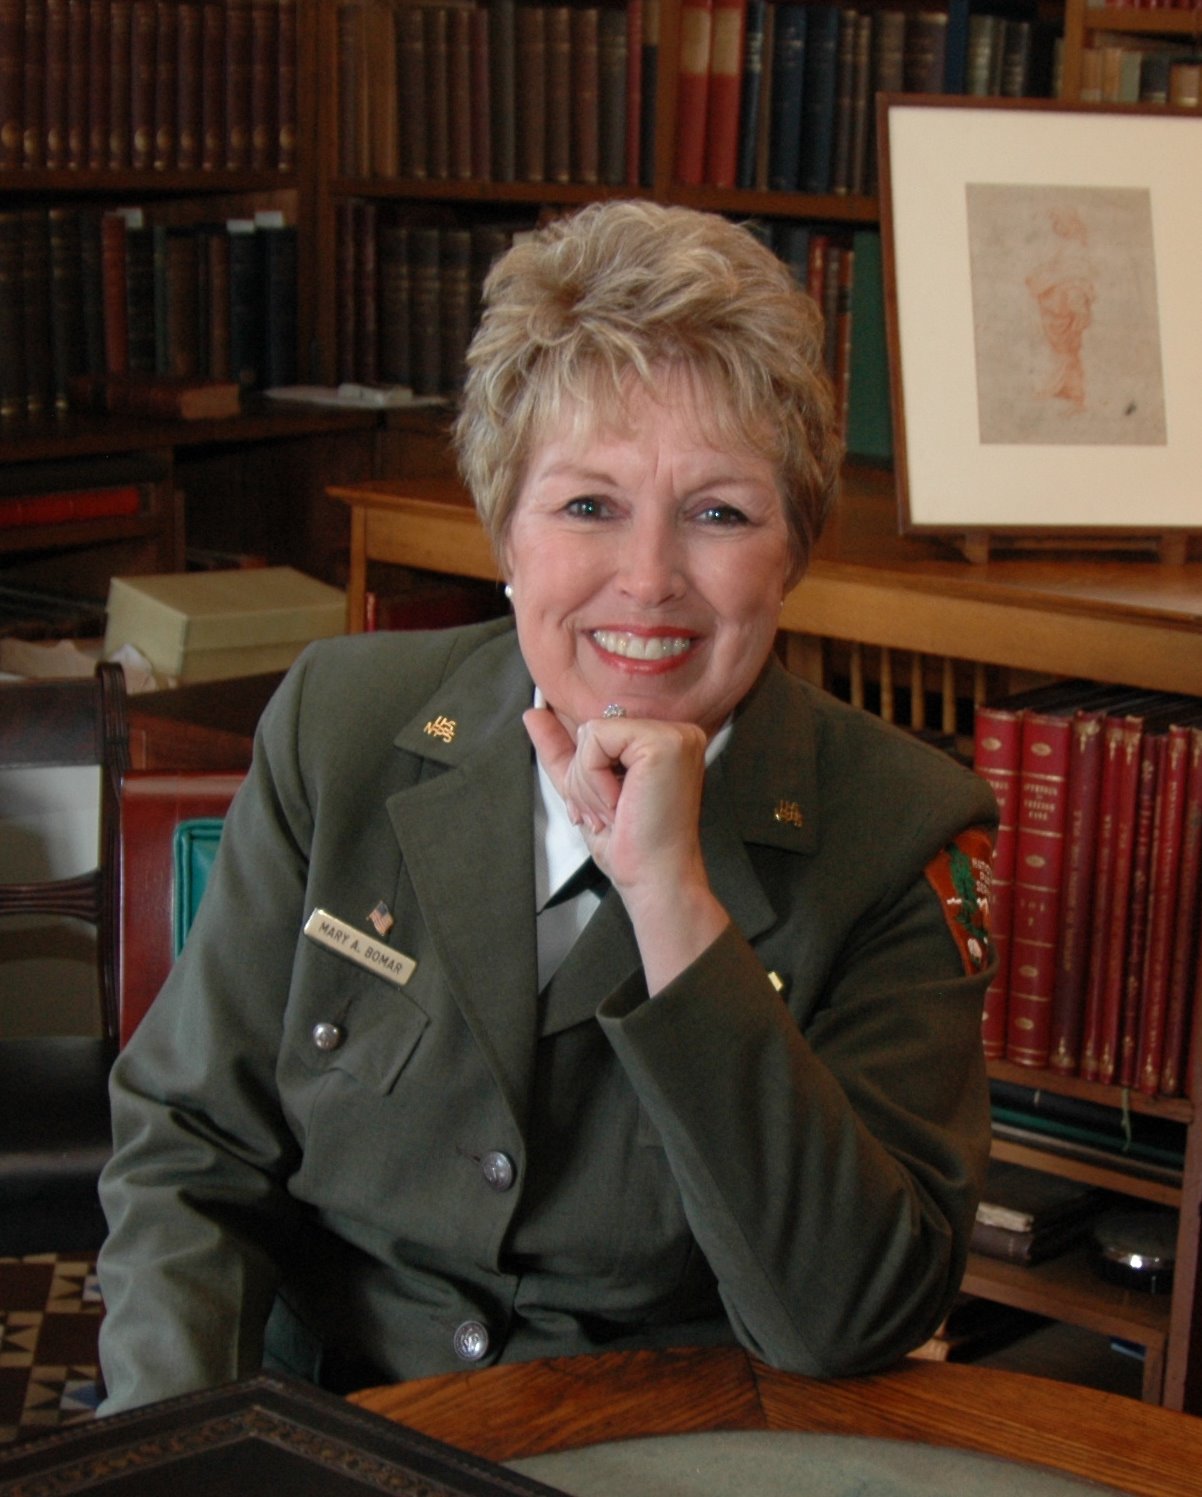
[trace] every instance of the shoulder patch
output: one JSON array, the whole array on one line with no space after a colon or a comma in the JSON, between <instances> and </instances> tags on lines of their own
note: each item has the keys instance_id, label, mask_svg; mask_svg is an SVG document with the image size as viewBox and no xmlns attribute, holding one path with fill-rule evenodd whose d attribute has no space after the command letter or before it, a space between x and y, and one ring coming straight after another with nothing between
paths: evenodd
<instances>
[{"instance_id":1,"label":"shoulder patch","mask_svg":"<svg viewBox=\"0 0 1202 1497\"><path fill-rule=\"evenodd\" d=\"M966 973L971 975L982 970L990 957L990 897L992 878L992 839L984 829L974 827L966 830L940 852L925 869L925 876L939 899L949 929L960 951Z\"/></svg>"}]
</instances>

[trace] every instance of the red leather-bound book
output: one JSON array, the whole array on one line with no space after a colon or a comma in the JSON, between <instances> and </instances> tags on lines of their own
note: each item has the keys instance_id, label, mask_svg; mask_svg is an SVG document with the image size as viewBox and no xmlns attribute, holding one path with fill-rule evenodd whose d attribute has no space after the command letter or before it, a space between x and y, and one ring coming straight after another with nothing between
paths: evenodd
<instances>
[{"instance_id":1,"label":"red leather-bound book","mask_svg":"<svg viewBox=\"0 0 1202 1497\"><path fill-rule=\"evenodd\" d=\"M111 27L111 0L89 0L89 22L87 104L88 116L87 163L90 170L103 170L108 166L111 105L110 33Z\"/></svg>"},{"instance_id":2,"label":"red leather-bound book","mask_svg":"<svg viewBox=\"0 0 1202 1497\"><path fill-rule=\"evenodd\" d=\"M152 168L154 146L155 68L157 21L157 7L154 0L133 0L131 15L130 71L130 165L134 170L146 171Z\"/></svg>"},{"instance_id":3,"label":"red leather-bound book","mask_svg":"<svg viewBox=\"0 0 1202 1497\"><path fill-rule=\"evenodd\" d=\"M1022 721L1007 1019L1006 1057L1017 1064L1046 1067L1050 1051L1051 1000L1054 984L1070 751L1070 722L1066 717L1027 711Z\"/></svg>"},{"instance_id":4,"label":"red leather-bound book","mask_svg":"<svg viewBox=\"0 0 1202 1497\"><path fill-rule=\"evenodd\" d=\"M1149 877L1146 957L1142 977L1142 1010L1136 1059L1124 1084L1134 1084L1147 1095L1159 1093L1164 1057L1174 941L1178 916L1185 829L1185 812L1190 753L1190 728L1174 724L1156 741L1161 744L1163 755L1155 816L1152 862Z\"/></svg>"},{"instance_id":5,"label":"red leather-bound book","mask_svg":"<svg viewBox=\"0 0 1202 1497\"><path fill-rule=\"evenodd\" d=\"M1106 717L1103 729L1103 765L1098 839L1091 924L1094 934L1091 945L1080 1074L1087 1080L1101 1080L1114 1072L1118 1039L1120 980L1109 980L1117 958L1120 964L1126 934L1125 915L1139 771L1143 721L1135 715Z\"/></svg>"},{"instance_id":6,"label":"red leather-bound book","mask_svg":"<svg viewBox=\"0 0 1202 1497\"><path fill-rule=\"evenodd\" d=\"M983 1049L988 1058L1002 1058L1006 1048L1006 1007L1013 900L1014 857L1018 802L1019 755L1021 739L1021 713L984 704L976 708L974 732L974 769L991 786L999 807L999 823L994 852L990 912L992 937L998 970L985 995L982 1027Z\"/></svg>"},{"instance_id":7,"label":"red leather-bound book","mask_svg":"<svg viewBox=\"0 0 1202 1497\"><path fill-rule=\"evenodd\" d=\"M101 249L101 294L105 355L105 372L111 375L123 375L129 373L129 349L127 312L126 251L126 221L119 213L104 213L100 227Z\"/></svg>"},{"instance_id":8,"label":"red leather-bound book","mask_svg":"<svg viewBox=\"0 0 1202 1497\"><path fill-rule=\"evenodd\" d=\"M130 136L131 42L132 9L131 0L111 0L109 14L109 120L107 165L113 170L123 170L129 168L131 143Z\"/></svg>"},{"instance_id":9,"label":"red leather-bound book","mask_svg":"<svg viewBox=\"0 0 1202 1497\"><path fill-rule=\"evenodd\" d=\"M1079 710L1071 720L1069 777L1055 982L1053 990L1049 1068L1061 1074L1072 1075L1078 1071L1089 954L1091 897L1096 854L1102 754L1102 715L1099 711Z\"/></svg>"},{"instance_id":10,"label":"red leather-bound book","mask_svg":"<svg viewBox=\"0 0 1202 1497\"><path fill-rule=\"evenodd\" d=\"M1190 1007L1197 957L1199 901L1202 896L1202 728L1190 726L1177 908L1174 930L1166 1011L1164 1048L1159 1089L1166 1096L1179 1096L1184 1087L1185 1044L1190 1018Z\"/></svg>"},{"instance_id":11,"label":"red leather-bound book","mask_svg":"<svg viewBox=\"0 0 1202 1497\"><path fill-rule=\"evenodd\" d=\"M42 493L31 495L0 498L0 529L49 525L61 525L95 519L136 514L141 509L141 495L136 485L100 489Z\"/></svg>"},{"instance_id":12,"label":"red leather-bound book","mask_svg":"<svg viewBox=\"0 0 1202 1497\"><path fill-rule=\"evenodd\" d=\"M704 182L707 127L711 44L713 28L714 0L684 0L679 9L680 48L678 72L675 174L677 181L685 185L700 185Z\"/></svg>"},{"instance_id":13,"label":"red leather-bound book","mask_svg":"<svg viewBox=\"0 0 1202 1497\"><path fill-rule=\"evenodd\" d=\"M714 0L712 23L706 122L706 154L704 180L710 185L718 187L734 187L737 179L739 102L746 24L747 0Z\"/></svg>"},{"instance_id":14,"label":"red leather-bound book","mask_svg":"<svg viewBox=\"0 0 1202 1497\"><path fill-rule=\"evenodd\" d=\"M276 168L282 172L294 171L296 162L297 104L297 0L277 0L277 49L278 53L276 87Z\"/></svg>"},{"instance_id":15,"label":"red leather-bound book","mask_svg":"<svg viewBox=\"0 0 1202 1497\"><path fill-rule=\"evenodd\" d=\"M1158 800L1165 742L1162 736L1145 733L1142 743L1131 870L1125 919L1127 930L1120 1000L1119 1035L1113 1081L1126 1087L1132 1086L1134 1079L1144 998L1145 961L1148 944L1150 882L1153 862Z\"/></svg>"}]
</instances>

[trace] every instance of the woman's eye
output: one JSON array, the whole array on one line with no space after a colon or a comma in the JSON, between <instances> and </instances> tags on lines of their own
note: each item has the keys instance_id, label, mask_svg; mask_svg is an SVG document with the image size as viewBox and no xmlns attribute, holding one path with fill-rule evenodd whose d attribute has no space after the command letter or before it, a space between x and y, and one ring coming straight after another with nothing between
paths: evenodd
<instances>
[{"instance_id":1,"label":"woman's eye","mask_svg":"<svg viewBox=\"0 0 1202 1497\"><path fill-rule=\"evenodd\" d=\"M734 527L743 525L747 523L747 517L742 511L730 505L724 504L712 504L703 508L698 515L700 519L704 524L728 527Z\"/></svg>"},{"instance_id":2,"label":"woman's eye","mask_svg":"<svg viewBox=\"0 0 1202 1497\"><path fill-rule=\"evenodd\" d=\"M606 507L603 500L595 496L578 496L568 501L564 508L567 514L587 519L602 518L606 513Z\"/></svg>"}]
</instances>

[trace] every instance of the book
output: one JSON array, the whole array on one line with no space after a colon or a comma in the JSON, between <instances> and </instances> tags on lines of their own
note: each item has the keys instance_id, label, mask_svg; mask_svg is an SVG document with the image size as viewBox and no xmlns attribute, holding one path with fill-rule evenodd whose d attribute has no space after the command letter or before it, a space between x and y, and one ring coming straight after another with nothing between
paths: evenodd
<instances>
[{"instance_id":1,"label":"book","mask_svg":"<svg viewBox=\"0 0 1202 1497\"><path fill-rule=\"evenodd\" d=\"M440 271L441 251L437 227L411 227L409 237L412 310L411 336L412 340L412 385L415 395L439 394L443 387L441 363L442 349L440 326Z\"/></svg>"},{"instance_id":2,"label":"book","mask_svg":"<svg viewBox=\"0 0 1202 1497\"><path fill-rule=\"evenodd\" d=\"M21 268L19 286L23 348L25 411L32 418L53 410L54 398L50 338L51 316L50 239L49 225L45 212L32 208L20 214L20 236Z\"/></svg>"},{"instance_id":3,"label":"book","mask_svg":"<svg viewBox=\"0 0 1202 1497\"><path fill-rule=\"evenodd\" d=\"M69 169L83 170L88 166L89 136L90 130L88 85L90 69L89 49L90 37L90 12L88 0L67 0L67 88L66 111L67 137L66 164Z\"/></svg>"},{"instance_id":4,"label":"book","mask_svg":"<svg viewBox=\"0 0 1202 1497\"><path fill-rule=\"evenodd\" d=\"M1202 896L1202 728L1190 726L1185 778L1181 857L1178 871L1179 895L1174 924L1166 1006L1164 1047L1159 1084L1161 1094L1172 1097L1181 1094L1192 989L1192 974L1198 965L1197 948L1200 900Z\"/></svg>"},{"instance_id":5,"label":"book","mask_svg":"<svg viewBox=\"0 0 1202 1497\"><path fill-rule=\"evenodd\" d=\"M187 1395L53 1432L49 1437L26 1439L0 1448L0 1486L69 1494L110 1490L172 1491L179 1497L216 1492L321 1492L326 1497L355 1497L367 1491L427 1493L431 1497L557 1497L552 1487L436 1440L298 1380L271 1372L239 1383Z\"/></svg>"},{"instance_id":6,"label":"book","mask_svg":"<svg viewBox=\"0 0 1202 1497\"><path fill-rule=\"evenodd\" d=\"M245 391L260 388L263 382L263 303L262 260L253 219L230 219L226 224L229 264L230 377Z\"/></svg>"},{"instance_id":7,"label":"book","mask_svg":"<svg viewBox=\"0 0 1202 1497\"><path fill-rule=\"evenodd\" d=\"M572 94L570 149L570 175L573 182L590 185L600 181L600 70L599 8L593 5L582 5L572 9L570 15L570 46Z\"/></svg>"},{"instance_id":8,"label":"book","mask_svg":"<svg viewBox=\"0 0 1202 1497\"><path fill-rule=\"evenodd\" d=\"M258 225L256 231L262 260L263 314L263 385L268 388L296 383L298 375L298 235L295 225L274 222Z\"/></svg>"},{"instance_id":9,"label":"book","mask_svg":"<svg viewBox=\"0 0 1202 1497\"><path fill-rule=\"evenodd\" d=\"M572 9L567 3L552 3L547 6L546 66L547 152L547 177L550 182L566 183L572 180L571 169L572 62L571 29Z\"/></svg>"},{"instance_id":10,"label":"book","mask_svg":"<svg viewBox=\"0 0 1202 1497\"><path fill-rule=\"evenodd\" d=\"M1135 1084L1144 1094L1155 1095L1161 1088L1174 940L1181 903L1181 876L1186 832L1185 818L1191 731L1185 724L1171 724L1163 737L1153 740L1161 744L1162 758L1154 813L1155 823L1148 880L1146 959L1138 978L1142 1000L1136 1050L1130 1067L1124 1073L1125 1084Z\"/></svg>"},{"instance_id":11,"label":"book","mask_svg":"<svg viewBox=\"0 0 1202 1497\"><path fill-rule=\"evenodd\" d=\"M112 414L141 415L183 420L218 419L238 414L240 407L239 386L234 382L197 377L181 378L149 374L120 376L78 376L70 382L71 403L78 408Z\"/></svg>"},{"instance_id":12,"label":"book","mask_svg":"<svg viewBox=\"0 0 1202 1497\"><path fill-rule=\"evenodd\" d=\"M159 0L157 7L154 57L152 163L155 170L164 171L174 169L176 162L176 136L178 105L178 9L175 0Z\"/></svg>"},{"instance_id":13,"label":"book","mask_svg":"<svg viewBox=\"0 0 1202 1497\"><path fill-rule=\"evenodd\" d=\"M182 171L194 171L199 169L201 161L202 35L202 10L199 0L181 0L177 12L177 48L176 81L177 102L175 136L175 166Z\"/></svg>"},{"instance_id":14,"label":"book","mask_svg":"<svg viewBox=\"0 0 1202 1497\"><path fill-rule=\"evenodd\" d=\"M598 104L599 180L607 186L621 186L625 180L626 169L627 83L627 30L624 10L613 4L602 4L599 9L598 30Z\"/></svg>"},{"instance_id":15,"label":"book","mask_svg":"<svg viewBox=\"0 0 1202 1497\"><path fill-rule=\"evenodd\" d=\"M87 74L87 164L90 170L102 170L108 166L110 146L111 94L111 9L109 0L89 0Z\"/></svg>"},{"instance_id":16,"label":"book","mask_svg":"<svg viewBox=\"0 0 1202 1497\"><path fill-rule=\"evenodd\" d=\"M142 508L142 492L135 484L118 486L0 497L0 529L72 524L100 519L138 514Z\"/></svg>"},{"instance_id":17,"label":"book","mask_svg":"<svg viewBox=\"0 0 1202 1497\"><path fill-rule=\"evenodd\" d=\"M1136 807L1130 882L1125 915L1127 931L1119 998L1118 1044L1112 1082L1128 1088L1133 1084L1145 997L1145 967L1149 921L1149 895L1156 813L1163 767L1165 742L1161 735L1145 734L1141 746L1139 780Z\"/></svg>"},{"instance_id":18,"label":"book","mask_svg":"<svg viewBox=\"0 0 1202 1497\"><path fill-rule=\"evenodd\" d=\"M761 115L765 99L764 74L767 34L768 0L747 0L744 28L743 61L739 92L738 149L735 186L746 189L756 186L757 146Z\"/></svg>"},{"instance_id":19,"label":"book","mask_svg":"<svg viewBox=\"0 0 1202 1497\"><path fill-rule=\"evenodd\" d=\"M993 1159L989 1163L987 1181L974 1219L980 1224L1020 1233L1041 1231L1070 1219L1078 1220L1093 1213L1107 1198L1106 1192L1070 1179L1013 1163Z\"/></svg>"},{"instance_id":20,"label":"book","mask_svg":"<svg viewBox=\"0 0 1202 1497\"><path fill-rule=\"evenodd\" d=\"M946 11L924 9L910 13L906 21L904 37L902 86L905 92L938 94L943 92L947 41L948 15Z\"/></svg>"},{"instance_id":21,"label":"book","mask_svg":"<svg viewBox=\"0 0 1202 1497\"><path fill-rule=\"evenodd\" d=\"M1047 1066L1050 1052L1051 1003L1055 979L1055 944L1058 927L1070 750L1070 723L1066 716L1029 711L1022 717L1007 1004L1007 1058L1022 1065Z\"/></svg>"},{"instance_id":22,"label":"book","mask_svg":"<svg viewBox=\"0 0 1202 1497\"><path fill-rule=\"evenodd\" d=\"M767 186L774 190L796 191L800 176L801 140L808 6L788 0L781 0L775 6L772 40L771 92L767 171Z\"/></svg>"},{"instance_id":23,"label":"book","mask_svg":"<svg viewBox=\"0 0 1202 1497\"><path fill-rule=\"evenodd\" d=\"M492 154L491 131L492 124L491 83L489 49L489 18L487 9L474 6L469 13L470 52L470 88L472 100L471 119L471 144L472 176L480 181L488 181L492 175Z\"/></svg>"},{"instance_id":24,"label":"book","mask_svg":"<svg viewBox=\"0 0 1202 1497\"><path fill-rule=\"evenodd\" d=\"M297 136L297 46L298 0L276 0L277 18L276 137L277 141L276 166L282 174L292 171L296 164Z\"/></svg>"},{"instance_id":25,"label":"book","mask_svg":"<svg viewBox=\"0 0 1202 1497\"><path fill-rule=\"evenodd\" d=\"M809 8L803 78L801 135L798 183L801 191L824 195L831 189L841 11L839 6L832 4L811 4Z\"/></svg>"},{"instance_id":26,"label":"book","mask_svg":"<svg viewBox=\"0 0 1202 1497\"><path fill-rule=\"evenodd\" d=\"M642 186L651 186L655 179L658 106L660 12L659 0L642 0L643 12L643 34L640 62L640 106L639 181Z\"/></svg>"},{"instance_id":27,"label":"book","mask_svg":"<svg viewBox=\"0 0 1202 1497\"><path fill-rule=\"evenodd\" d=\"M402 5L394 12L397 87L406 104L399 121L399 150L398 163L400 175L408 179L423 180L429 175L427 72L425 49L425 29L423 7L416 5Z\"/></svg>"},{"instance_id":28,"label":"book","mask_svg":"<svg viewBox=\"0 0 1202 1497\"><path fill-rule=\"evenodd\" d=\"M491 0L488 9L489 83L493 180L501 183L516 181L516 143L515 0Z\"/></svg>"},{"instance_id":29,"label":"book","mask_svg":"<svg viewBox=\"0 0 1202 1497\"><path fill-rule=\"evenodd\" d=\"M213 171L224 168L226 131L225 112L225 32L226 12L223 0L202 0L201 27L200 165L202 170Z\"/></svg>"},{"instance_id":30,"label":"book","mask_svg":"<svg viewBox=\"0 0 1202 1497\"><path fill-rule=\"evenodd\" d=\"M21 63L21 93L23 118L21 132L21 161L26 169L39 169L45 165L45 71L46 9L45 0L24 0ZM6 66L5 59L12 56L12 34L0 35L0 70ZM0 8L0 29L13 24L11 8ZM0 151L7 149L0 142ZM0 92L6 87L0 83ZM8 149L12 150L10 137Z\"/></svg>"},{"instance_id":31,"label":"book","mask_svg":"<svg viewBox=\"0 0 1202 1497\"><path fill-rule=\"evenodd\" d=\"M425 128L428 177L442 182L450 176L450 139L451 135L449 69L448 13L443 5L420 7L423 31L423 64L425 71L424 96L427 117ZM387 170L381 170L380 174L387 175Z\"/></svg>"},{"instance_id":32,"label":"book","mask_svg":"<svg viewBox=\"0 0 1202 1497\"><path fill-rule=\"evenodd\" d=\"M277 125L279 68L278 0L251 0L250 11L249 73L250 77L249 145L249 164L252 170L264 172L275 168L278 162L279 142ZM386 55L393 55L390 46Z\"/></svg>"},{"instance_id":33,"label":"book","mask_svg":"<svg viewBox=\"0 0 1202 1497\"><path fill-rule=\"evenodd\" d=\"M744 51L747 28L747 0L714 0L708 83L704 182L714 187L733 187L737 183L740 130L740 89L744 66ZM759 21L762 48L762 14Z\"/></svg>"},{"instance_id":34,"label":"book","mask_svg":"<svg viewBox=\"0 0 1202 1497\"><path fill-rule=\"evenodd\" d=\"M408 229L394 214L385 213L377 222L378 326L379 334L379 379L385 383L407 385L411 384L411 295Z\"/></svg>"},{"instance_id":35,"label":"book","mask_svg":"<svg viewBox=\"0 0 1202 1497\"><path fill-rule=\"evenodd\" d=\"M700 185L704 182L711 50L713 28L714 0L684 0L679 9L680 49L677 88L677 113L674 175L682 185Z\"/></svg>"},{"instance_id":36,"label":"book","mask_svg":"<svg viewBox=\"0 0 1202 1497\"><path fill-rule=\"evenodd\" d=\"M45 0L43 61L44 105L42 140L42 163L49 169L61 169L67 165L67 64L68 39L67 0Z\"/></svg>"},{"instance_id":37,"label":"book","mask_svg":"<svg viewBox=\"0 0 1202 1497\"><path fill-rule=\"evenodd\" d=\"M252 69L251 65L252 35L251 0L226 0L224 35L224 85L225 109L224 168L231 171L244 171L250 166L252 107Z\"/></svg>"},{"instance_id":38,"label":"book","mask_svg":"<svg viewBox=\"0 0 1202 1497\"><path fill-rule=\"evenodd\" d=\"M974 770L990 785L998 805L999 823L995 841L990 906L991 939L996 960L996 972L985 994L982 1024L982 1036L985 1055L991 1059L1005 1056L1014 888L1014 877L1020 783L1021 713L998 705L981 704L976 707L974 722Z\"/></svg>"},{"instance_id":39,"label":"book","mask_svg":"<svg viewBox=\"0 0 1202 1497\"><path fill-rule=\"evenodd\" d=\"M625 182L632 187L640 183L640 165L643 106L642 89L642 45L644 25L644 0L626 0L626 61L627 67L625 88L626 106L625 136L626 142Z\"/></svg>"},{"instance_id":40,"label":"book","mask_svg":"<svg viewBox=\"0 0 1202 1497\"><path fill-rule=\"evenodd\" d=\"M439 354L440 387L444 390L455 389L462 381L466 371L466 353L471 333L472 290L471 286L472 238L469 229L442 228L439 232L438 294L441 343Z\"/></svg>"},{"instance_id":41,"label":"book","mask_svg":"<svg viewBox=\"0 0 1202 1497\"><path fill-rule=\"evenodd\" d=\"M158 9L154 0L132 0L131 10L129 108L129 165L133 170L146 171L152 169L154 156L155 94L155 65L157 38Z\"/></svg>"},{"instance_id":42,"label":"book","mask_svg":"<svg viewBox=\"0 0 1202 1497\"><path fill-rule=\"evenodd\" d=\"M1049 1068L1065 1075L1076 1075L1079 1065L1091 933L1090 902L1096 856L1099 801L1101 779L1102 715L1100 710L1078 708L1071 719L1067 802L1055 979L1052 995Z\"/></svg>"}]
</instances>

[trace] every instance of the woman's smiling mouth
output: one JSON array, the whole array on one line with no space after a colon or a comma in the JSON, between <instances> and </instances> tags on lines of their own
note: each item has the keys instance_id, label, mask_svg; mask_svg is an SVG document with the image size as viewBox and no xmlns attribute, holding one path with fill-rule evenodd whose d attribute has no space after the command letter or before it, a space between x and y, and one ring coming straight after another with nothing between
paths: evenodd
<instances>
[{"instance_id":1,"label":"woman's smiling mouth","mask_svg":"<svg viewBox=\"0 0 1202 1497\"><path fill-rule=\"evenodd\" d=\"M646 635L608 630L594 630L590 636L597 646L608 653L634 661L656 662L676 658L688 652L694 644L694 639L689 636L673 634L657 635Z\"/></svg>"}]
</instances>

